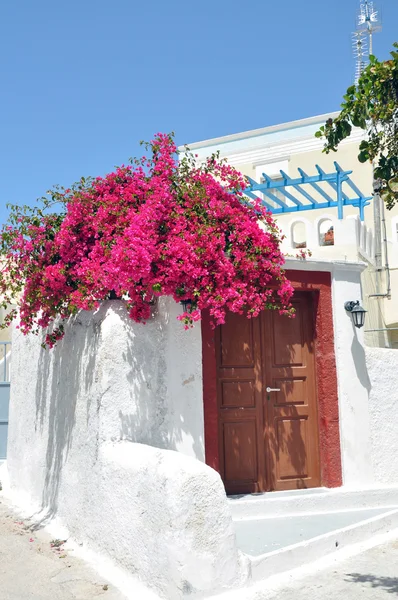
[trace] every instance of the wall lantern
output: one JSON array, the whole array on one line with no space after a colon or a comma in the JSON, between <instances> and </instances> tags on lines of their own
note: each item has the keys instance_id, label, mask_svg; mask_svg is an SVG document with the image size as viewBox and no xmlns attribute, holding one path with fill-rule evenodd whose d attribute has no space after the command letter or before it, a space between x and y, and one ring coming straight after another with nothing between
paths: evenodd
<instances>
[{"instance_id":1,"label":"wall lantern","mask_svg":"<svg viewBox=\"0 0 398 600\"><path fill-rule=\"evenodd\" d=\"M183 308L183 312L192 312L192 300L190 299L186 299L188 300L183 300L182 299L181 304Z\"/></svg>"},{"instance_id":2,"label":"wall lantern","mask_svg":"<svg viewBox=\"0 0 398 600\"><path fill-rule=\"evenodd\" d=\"M365 319L365 315L367 311L360 305L359 301L347 301L344 305L346 311L351 313L352 319L354 324L357 329L363 327Z\"/></svg>"}]
</instances>

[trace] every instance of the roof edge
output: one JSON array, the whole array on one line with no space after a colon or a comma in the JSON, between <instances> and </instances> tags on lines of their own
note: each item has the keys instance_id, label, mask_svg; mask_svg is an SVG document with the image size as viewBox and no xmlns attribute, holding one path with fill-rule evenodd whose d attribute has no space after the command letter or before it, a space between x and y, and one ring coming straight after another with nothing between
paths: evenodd
<instances>
[{"instance_id":1,"label":"roof edge","mask_svg":"<svg viewBox=\"0 0 398 600\"><path fill-rule=\"evenodd\" d=\"M209 146L227 143L244 139L248 139L262 135L290 129L302 127L325 121L329 118L333 118L337 117L340 111L335 111L320 115L292 121L257 129L247 131L220 137L212 138L205 140L188 144L186 145L192 150L202 148ZM185 145L178 146L179 150L183 150Z\"/></svg>"}]
</instances>

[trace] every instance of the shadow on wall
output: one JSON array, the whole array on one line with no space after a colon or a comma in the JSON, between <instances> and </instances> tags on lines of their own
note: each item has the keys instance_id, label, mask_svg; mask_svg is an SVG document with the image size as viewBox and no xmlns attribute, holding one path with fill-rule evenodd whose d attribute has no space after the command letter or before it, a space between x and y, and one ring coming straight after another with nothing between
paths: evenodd
<instances>
[{"instance_id":1,"label":"shadow on wall","mask_svg":"<svg viewBox=\"0 0 398 600\"><path fill-rule=\"evenodd\" d=\"M189 385L195 381L191 357L184 352L184 345L188 342L191 331L185 331L181 323L176 319L178 309L172 300L161 298L153 319L144 326L132 322L122 306L119 314L127 341L122 352L125 375L129 385L129 405L118 410L119 426L119 439L146 444L163 449L177 450L185 438L190 437L194 456L204 460L203 451L203 432L200 426L195 434L195 428L198 424L190 419L191 409L189 402ZM171 380L170 371L179 371L179 385L176 389ZM191 399L197 407L202 401L202 397L196 397L194 392ZM198 353L201 358L201 345Z\"/></svg>"},{"instance_id":2,"label":"shadow on wall","mask_svg":"<svg viewBox=\"0 0 398 600\"><path fill-rule=\"evenodd\" d=\"M358 341L357 334L357 330L352 322L350 318L353 331L353 339L351 349L352 354L355 368L358 379L363 387L367 390L369 396L371 389L371 383L368 372L366 364L366 356L364 346Z\"/></svg>"},{"instance_id":3,"label":"shadow on wall","mask_svg":"<svg viewBox=\"0 0 398 600\"><path fill-rule=\"evenodd\" d=\"M123 302L109 301L102 304L97 313L83 312L69 320L64 339L52 350L41 350L38 365L39 376L36 388L36 416L35 429L46 436L45 480L41 502L48 512L45 518L50 518L57 512L59 494L63 471L69 456L73 453L73 465L77 461L95 468L100 442L126 440L175 451L186 436L192 436L192 429L184 414L184 404L175 402L168 388L168 357L170 316L168 310L155 310L152 318L145 324L136 324L129 318ZM202 439L192 439L192 449L200 454ZM177 362L179 349L175 349Z\"/></svg>"},{"instance_id":4,"label":"shadow on wall","mask_svg":"<svg viewBox=\"0 0 398 600\"><path fill-rule=\"evenodd\" d=\"M48 426L47 440L45 480L43 489L42 500L43 507L47 508L45 519L50 519L58 510L58 497L63 465L67 459L72 443L72 436L76 420L76 407L79 397L90 390L93 384L100 333L100 328L97 323L90 323L85 314L81 319L79 315L69 320L66 336L51 350L41 349L39 358L37 383L35 392L36 402L36 415L35 430L45 431ZM100 311L104 317L105 306ZM42 342L45 337L43 333Z\"/></svg>"},{"instance_id":5,"label":"shadow on wall","mask_svg":"<svg viewBox=\"0 0 398 600\"><path fill-rule=\"evenodd\" d=\"M366 364L366 359L364 346L358 339L359 330L354 326L351 315L345 311L346 327L350 328L353 333L353 337L351 345L351 352L357 377L361 384L366 390L369 396L371 385ZM336 281L344 281L348 283L356 283L356 273L349 273L345 272L344 275L338 272L335 275Z\"/></svg>"}]
</instances>

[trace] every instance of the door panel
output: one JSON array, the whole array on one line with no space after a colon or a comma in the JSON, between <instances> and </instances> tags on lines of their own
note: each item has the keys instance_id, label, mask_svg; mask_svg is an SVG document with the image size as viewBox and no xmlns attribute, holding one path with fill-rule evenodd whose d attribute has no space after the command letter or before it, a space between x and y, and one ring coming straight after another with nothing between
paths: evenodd
<instances>
[{"instance_id":1,"label":"door panel","mask_svg":"<svg viewBox=\"0 0 398 600\"><path fill-rule=\"evenodd\" d=\"M221 384L221 408L255 408L255 379L246 381L242 379L243 380L231 381L223 381Z\"/></svg>"},{"instance_id":2,"label":"door panel","mask_svg":"<svg viewBox=\"0 0 398 600\"><path fill-rule=\"evenodd\" d=\"M228 421L223 424L223 431L224 453L228 458L225 462L225 479L229 482L246 482L250 485L256 485L258 473L257 452L258 443L256 431L256 423L254 418L246 421L242 420L238 422Z\"/></svg>"},{"instance_id":3,"label":"door panel","mask_svg":"<svg viewBox=\"0 0 398 600\"><path fill-rule=\"evenodd\" d=\"M257 492L265 488L265 456L263 446L263 406L260 319L249 319L240 315L228 313L225 325L216 329L217 375L217 387L219 426L219 444L221 472L228 493Z\"/></svg>"},{"instance_id":4,"label":"door panel","mask_svg":"<svg viewBox=\"0 0 398 600\"><path fill-rule=\"evenodd\" d=\"M229 313L227 317L226 322L220 329L220 367L235 367L239 368L246 367L254 368L254 354L253 325L250 319L244 318L240 314Z\"/></svg>"},{"instance_id":5,"label":"door panel","mask_svg":"<svg viewBox=\"0 0 398 600\"><path fill-rule=\"evenodd\" d=\"M277 395L275 406L292 405L301 405L305 404L305 399L307 396L307 379L302 377L288 378L284 378L274 378L275 387L280 390Z\"/></svg>"},{"instance_id":6,"label":"door panel","mask_svg":"<svg viewBox=\"0 0 398 600\"><path fill-rule=\"evenodd\" d=\"M304 479L308 477L308 465L306 452L304 451L308 444L308 422L306 418L298 418L285 418L276 420L276 436L278 452L278 459L276 473L276 479L278 483L285 480L289 481L300 479Z\"/></svg>"},{"instance_id":7,"label":"door panel","mask_svg":"<svg viewBox=\"0 0 398 600\"><path fill-rule=\"evenodd\" d=\"M279 313L268 311L263 314L264 359L265 365L266 387L281 389L266 395L265 444L268 464L270 490L284 490L320 486L320 480L316 381L313 312L311 295L307 293L296 293L293 302L296 313L294 319L289 319Z\"/></svg>"},{"instance_id":8,"label":"door panel","mask_svg":"<svg viewBox=\"0 0 398 600\"><path fill-rule=\"evenodd\" d=\"M247 319L244 315L228 314L225 325L217 328L216 334L218 411L219 419L219 444L221 463L221 474L228 493L246 493L320 486L320 479L314 338L312 296L307 293L296 293L293 301L297 316L292 320L274 311L266 311L255 319ZM279 390L266 393L267 387Z\"/></svg>"},{"instance_id":9,"label":"door panel","mask_svg":"<svg viewBox=\"0 0 398 600\"><path fill-rule=\"evenodd\" d=\"M302 311L296 312L295 318L291 319L273 311L263 316L268 323L268 331L264 333L266 337L271 336L273 366L301 366L303 363L303 349L302 345L303 337L303 316ZM297 309L297 302L294 304Z\"/></svg>"}]
</instances>

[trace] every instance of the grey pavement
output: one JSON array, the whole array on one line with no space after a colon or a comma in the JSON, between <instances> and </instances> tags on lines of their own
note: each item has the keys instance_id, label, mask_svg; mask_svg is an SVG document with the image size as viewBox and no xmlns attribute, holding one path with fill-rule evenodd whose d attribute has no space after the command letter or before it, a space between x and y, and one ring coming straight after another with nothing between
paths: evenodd
<instances>
[{"instance_id":1,"label":"grey pavement","mask_svg":"<svg viewBox=\"0 0 398 600\"><path fill-rule=\"evenodd\" d=\"M18 518L0 498L0 600L124 600L124 596L83 561L64 551L62 545L59 549L51 546L51 537L43 530L31 530L29 523ZM386 544L378 546L340 562L335 562L331 567L313 572L307 576L292 580L288 584L272 589L263 588L238 590L234 593L234 598L256 600L333 600L387 600L398 596L398 539Z\"/></svg>"},{"instance_id":2,"label":"grey pavement","mask_svg":"<svg viewBox=\"0 0 398 600\"><path fill-rule=\"evenodd\" d=\"M251 600L267 600L273 598L281 600L386 600L398 597L398 540L379 546L375 547L360 554L349 558L340 563L334 563L332 567L314 572L310 575L296 580L283 587L272 590L259 590L250 596Z\"/></svg>"},{"instance_id":3,"label":"grey pavement","mask_svg":"<svg viewBox=\"0 0 398 600\"><path fill-rule=\"evenodd\" d=\"M122 600L126 598L84 562L63 550L63 546L57 547L51 546L51 537L42 530L35 531L30 529L30 525L16 516L0 498L0 600L87 600L91 599L110 600Z\"/></svg>"}]
</instances>

